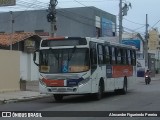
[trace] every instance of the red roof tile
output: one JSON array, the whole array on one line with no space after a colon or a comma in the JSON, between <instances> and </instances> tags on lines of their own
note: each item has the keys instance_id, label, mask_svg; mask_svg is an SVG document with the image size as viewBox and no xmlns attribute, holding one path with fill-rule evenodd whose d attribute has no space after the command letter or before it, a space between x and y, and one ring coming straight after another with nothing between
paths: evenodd
<instances>
[{"instance_id":1,"label":"red roof tile","mask_svg":"<svg viewBox=\"0 0 160 120\"><path fill-rule=\"evenodd\" d=\"M35 35L39 36L37 34L29 32L21 32L23 33L19 33L7 34L0 34L0 45L7 46L9 46L12 40L12 44L15 44L16 43L24 40Z\"/></svg>"}]
</instances>

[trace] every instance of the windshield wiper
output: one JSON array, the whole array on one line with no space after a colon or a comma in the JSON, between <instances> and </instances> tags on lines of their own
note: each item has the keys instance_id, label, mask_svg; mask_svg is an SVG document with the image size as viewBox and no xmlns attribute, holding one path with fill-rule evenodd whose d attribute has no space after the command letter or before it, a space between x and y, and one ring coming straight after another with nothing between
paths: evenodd
<instances>
[{"instance_id":1,"label":"windshield wiper","mask_svg":"<svg viewBox=\"0 0 160 120\"><path fill-rule=\"evenodd\" d=\"M73 47L71 55L68 59L68 61L70 61L77 48L76 47L75 45L74 48Z\"/></svg>"}]
</instances>

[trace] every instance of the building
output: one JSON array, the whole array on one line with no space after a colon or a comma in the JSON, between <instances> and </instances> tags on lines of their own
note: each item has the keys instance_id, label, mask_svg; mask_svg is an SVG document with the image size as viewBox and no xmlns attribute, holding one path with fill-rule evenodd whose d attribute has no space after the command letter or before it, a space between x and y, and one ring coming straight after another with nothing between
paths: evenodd
<instances>
[{"instance_id":1,"label":"building","mask_svg":"<svg viewBox=\"0 0 160 120\"><path fill-rule=\"evenodd\" d=\"M1 47L1 49L9 49L10 42L11 40L13 45L13 49L16 50L22 51L21 54L20 66L21 68L20 72L20 76L23 80L27 80L31 81L39 79L37 66L33 63L33 51L29 52L25 52L24 47L24 42L29 40L25 40L33 38L32 41L36 41L36 46L39 42L41 37L48 37L50 33L50 22L47 21L47 14L48 14L47 10L34 10L30 11L22 11L12 12L12 15L10 12L2 13L0 15L0 33L3 35L10 33L14 34L15 36L18 34L29 32L36 34L34 37L28 37L20 39L15 37L16 41L16 42L12 41L12 35L7 35L8 37L8 42L6 46ZM70 36L75 37L73 36L82 37L111 37L116 36L116 16L104 11L94 7L80 7L78 8L72 8L58 9L57 12L57 24L56 22L57 29L56 36ZM32 44L34 42L27 42L25 43L30 43ZM2 37L2 41L4 41L4 37Z\"/></svg>"},{"instance_id":2,"label":"building","mask_svg":"<svg viewBox=\"0 0 160 120\"><path fill-rule=\"evenodd\" d=\"M122 35L122 43L125 44L129 45L134 46L137 48L137 76L139 77L143 77L144 75L145 70L146 68L145 61L144 46L144 40L140 34L139 33L135 33L129 34L130 33L126 33Z\"/></svg>"},{"instance_id":3,"label":"building","mask_svg":"<svg viewBox=\"0 0 160 120\"><path fill-rule=\"evenodd\" d=\"M155 61L155 66L156 72L160 72L160 37L158 29L155 28L150 30L149 31L148 45L148 49L150 53L154 53L155 55L156 63Z\"/></svg>"},{"instance_id":4,"label":"building","mask_svg":"<svg viewBox=\"0 0 160 120\"><path fill-rule=\"evenodd\" d=\"M116 36L116 16L104 11L94 7L80 7L76 8L71 8L57 9L57 30L56 35L59 36L67 36L92 37L103 37L108 36L113 37L111 36ZM10 12L6 13L1 13L0 16L0 33L24 32L34 32L38 33L42 35L48 36L50 32L50 22L47 21L47 14L48 14L47 10L34 10L32 11L26 11L12 12L13 21L12 19L11 21L11 14Z\"/></svg>"},{"instance_id":5,"label":"building","mask_svg":"<svg viewBox=\"0 0 160 120\"><path fill-rule=\"evenodd\" d=\"M148 43L148 49L149 51L156 50L160 50L160 41L158 29L154 28L156 29L153 29L149 30L149 34Z\"/></svg>"},{"instance_id":6,"label":"building","mask_svg":"<svg viewBox=\"0 0 160 120\"><path fill-rule=\"evenodd\" d=\"M40 44L41 37L35 34L36 33L31 33L23 32L23 33L5 34L0 34L0 49L11 50L16 51L20 51L20 72L19 80L37 80L38 76L38 71L37 67L33 62L33 51L34 51L39 48L39 44ZM14 63L16 61L13 61L13 65Z\"/></svg>"}]
</instances>

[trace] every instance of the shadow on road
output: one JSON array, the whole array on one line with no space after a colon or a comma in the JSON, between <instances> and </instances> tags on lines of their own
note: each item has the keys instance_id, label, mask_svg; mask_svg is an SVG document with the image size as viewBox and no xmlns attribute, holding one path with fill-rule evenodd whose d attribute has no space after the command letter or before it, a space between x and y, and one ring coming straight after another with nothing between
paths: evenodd
<instances>
[{"instance_id":1,"label":"shadow on road","mask_svg":"<svg viewBox=\"0 0 160 120\"><path fill-rule=\"evenodd\" d=\"M63 100L58 102L54 100L54 97L51 102L50 100L50 103L79 103L94 102L99 100L96 100L94 97L94 95L72 95L70 96L64 96ZM122 94L118 94L115 92L109 92L104 94L102 99L100 100L99 101L107 99L115 97L119 95L120 95ZM131 92L126 93L128 94Z\"/></svg>"}]
</instances>

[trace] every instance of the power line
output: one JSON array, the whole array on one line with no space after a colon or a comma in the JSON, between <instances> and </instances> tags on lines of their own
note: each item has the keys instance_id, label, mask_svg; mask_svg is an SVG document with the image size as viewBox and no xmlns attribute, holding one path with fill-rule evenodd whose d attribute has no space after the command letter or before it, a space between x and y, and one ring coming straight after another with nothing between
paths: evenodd
<instances>
[{"instance_id":1,"label":"power line","mask_svg":"<svg viewBox=\"0 0 160 120\"><path fill-rule=\"evenodd\" d=\"M157 25L160 21L159 19L151 28L152 28Z\"/></svg>"},{"instance_id":2,"label":"power line","mask_svg":"<svg viewBox=\"0 0 160 120\"><path fill-rule=\"evenodd\" d=\"M92 20L92 21L95 21L95 19L94 20L92 18L88 18L89 17L83 16L84 15L78 14L79 13L71 12L72 11L62 10L68 12L69 13L75 14L78 15L80 17L85 19ZM80 2L76 0L74 0L76 2L86 7L88 7L88 6L86 6L85 4L83 4ZM136 23L136 22L132 22L137 24L144 25L144 24ZM63 14L63 16L67 17L68 19L69 17L68 17ZM140 27L140 28L136 28L139 29L145 26ZM82 23L81 21L78 21L76 20L77 22L81 22ZM63 8L57 7L61 9ZM69 18L73 20L73 18ZM89 9L92 9L91 7ZM132 31L135 31L135 30L132 30ZM43 3L42 1L41 3ZM97 21L98 23L99 21ZM89 24L87 24L88 26ZM93 9L94 10L94 9ZM62 15L62 14L61 14ZM74 20L75 20L75 19ZM83 23L84 24L84 23ZM85 23L86 24L86 23ZM131 29L130 30L131 30Z\"/></svg>"},{"instance_id":3,"label":"power line","mask_svg":"<svg viewBox=\"0 0 160 120\"><path fill-rule=\"evenodd\" d=\"M134 31L141 29L145 27L145 25L142 26L138 28L134 29Z\"/></svg>"},{"instance_id":4,"label":"power line","mask_svg":"<svg viewBox=\"0 0 160 120\"><path fill-rule=\"evenodd\" d=\"M25 10L25 11L29 9L30 8L45 8L46 9L48 5L48 3L41 2L37 0L33 3L29 3L21 0L18 1L19 6L23 6L28 8ZM66 16L64 17L68 17L66 15L62 14L63 11L66 12L67 12L78 15L79 16L82 18L89 20L95 21L95 19L89 18L80 14L74 12L68 11L63 9L63 10L61 10L61 15ZM83 4L76 0L73 1L77 2L82 5L86 7L87 7L87 6ZM67 18L74 20L78 22L81 22L82 23L81 21L78 21L70 17ZM134 31L136 30L131 30L131 29L129 30ZM19 15L15 17L21 16ZM85 23L83 23L83 24L87 24ZM90 9L92 9L91 7Z\"/></svg>"},{"instance_id":5,"label":"power line","mask_svg":"<svg viewBox=\"0 0 160 120\"><path fill-rule=\"evenodd\" d=\"M140 25L146 25L144 24L139 23L135 22L134 22L125 18L123 19L129 22Z\"/></svg>"}]
</instances>

